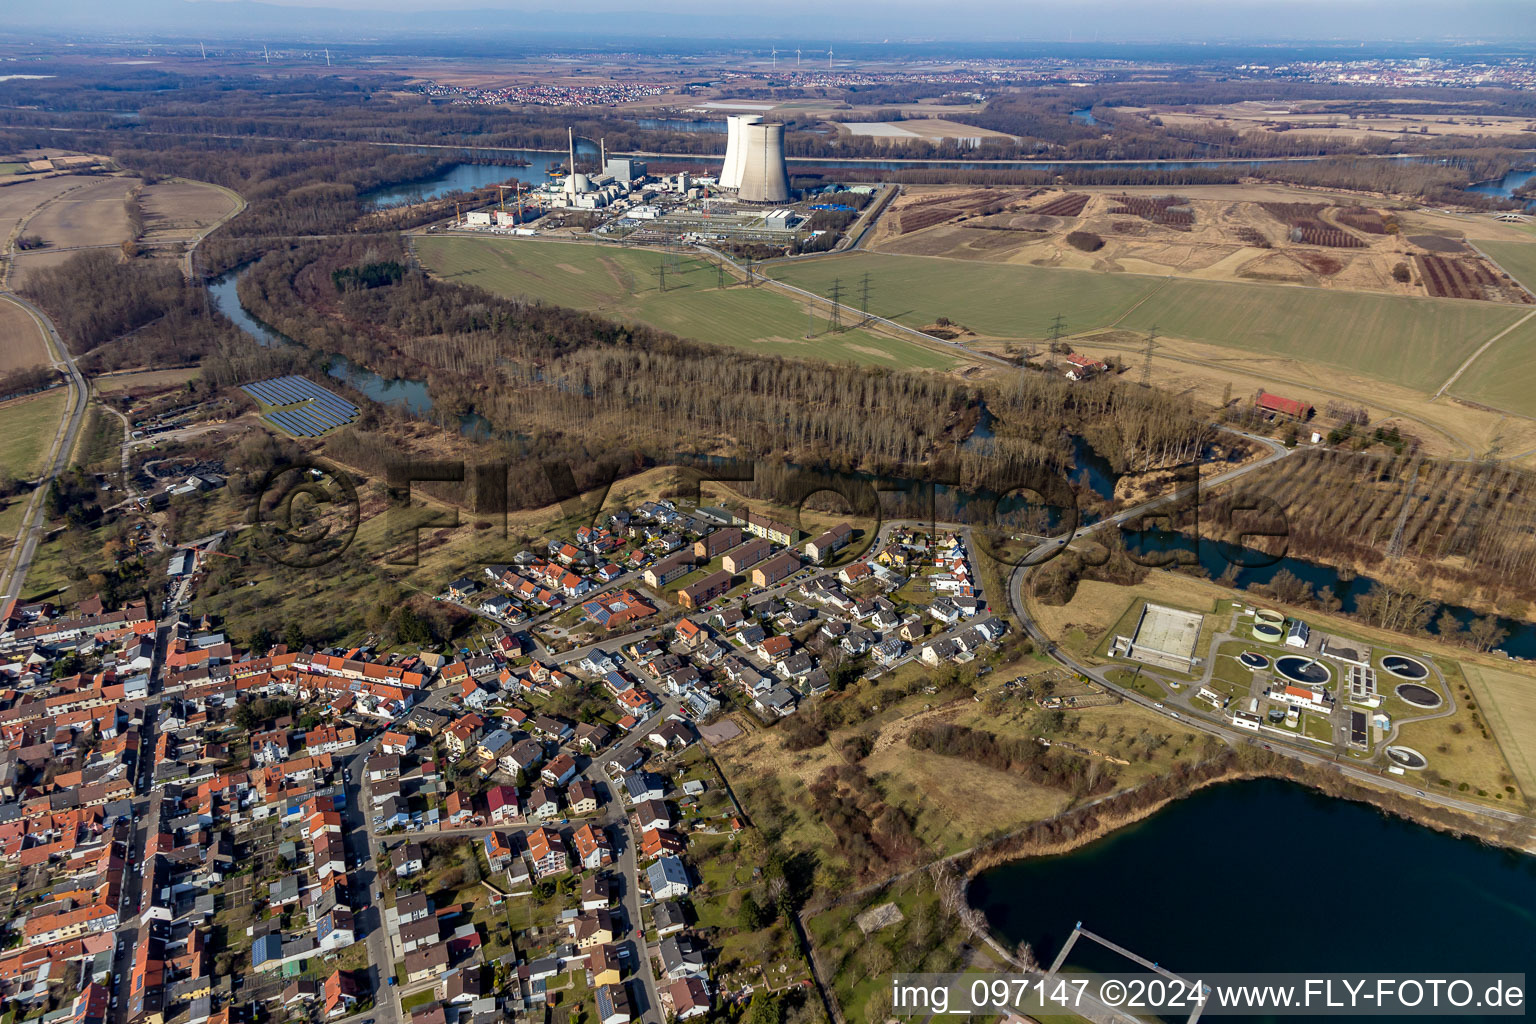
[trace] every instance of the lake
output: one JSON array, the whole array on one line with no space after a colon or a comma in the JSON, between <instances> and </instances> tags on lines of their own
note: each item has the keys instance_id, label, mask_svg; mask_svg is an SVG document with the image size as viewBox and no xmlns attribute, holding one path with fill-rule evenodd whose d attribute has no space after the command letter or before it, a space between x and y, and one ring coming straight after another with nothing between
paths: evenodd
<instances>
[{"instance_id":1,"label":"lake","mask_svg":"<svg viewBox=\"0 0 1536 1024\"><path fill-rule=\"evenodd\" d=\"M1529 971L1536 941L1536 859L1436 832L1288 782L1260 780L1216 785L1176 802L1152 817L1066 855L1013 862L981 873L971 885L971 899L1008 943L1028 941L1043 964L1052 961L1076 923L1188 978L1207 972L1354 971L1368 972ZM1068 964L1091 970L1139 971L1090 942L1078 941Z\"/></svg>"},{"instance_id":2,"label":"lake","mask_svg":"<svg viewBox=\"0 0 1536 1024\"><path fill-rule=\"evenodd\" d=\"M1512 197L1514 191L1536 179L1536 170L1511 170L1501 178L1473 184L1467 190L1471 192L1503 197Z\"/></svg>"},{"instance_id":3,"label":"lake","mask_svg":"<svg viewBox=\"0 0 1536 1024\"><path fill-rule=\"evenodd\" d=\"M435 198L457 191L468 191L490 185L517 181L527 185L540 185L550 180L545 169L551 164L564 164L568 158L565 151L498 149L485 152L492 155L487 162L454 164L437 175L420 181L390 186L364 194L362 198L378 208L413 203ZM599 147L588 140L578 138L576 146L578 159L595 164L599 156ZM439 150L419 149L415 151L442 156Z\"/></svg>"}]
</instances>

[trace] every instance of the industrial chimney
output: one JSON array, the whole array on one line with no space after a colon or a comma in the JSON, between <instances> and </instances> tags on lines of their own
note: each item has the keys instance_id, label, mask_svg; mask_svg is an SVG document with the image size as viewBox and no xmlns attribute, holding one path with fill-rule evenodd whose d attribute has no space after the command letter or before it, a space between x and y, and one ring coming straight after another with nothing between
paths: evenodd
<instances>
[{"instance_id":1,"label":"industrial chimney","mask_svg":"<svg viewBox=\"0 0 1536 1024\"><path fill-rule=\"evenodd\" d=\"M742 129L744 158L738 196L743 202L764 203L784 203L790 201L790 190L784 151L784 124L776 122L746 124Z\"/></svg>"}]
</instances>

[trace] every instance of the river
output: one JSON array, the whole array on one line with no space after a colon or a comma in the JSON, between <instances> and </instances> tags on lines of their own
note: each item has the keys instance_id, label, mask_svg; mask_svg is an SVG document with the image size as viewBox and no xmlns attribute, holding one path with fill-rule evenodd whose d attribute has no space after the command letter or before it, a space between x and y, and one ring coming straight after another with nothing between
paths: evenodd
<instances>
[{"instance_id":1,"label":"river","mask_svg":"<svg viewBox=\"0 0 1536 1024\"><path fill-rule=\"evenodd\" d=\"M1196 979L1203 972L1361 971L1368 972L1529 971L1536 946L1536 859L1442 834L1287 782L1261 780L1217 785L1176 802L1149 819L1064 855L1018 861L982 872L971 886L971 900L1008 942L1029 941L1043 964L1052 961L1076 923L1178 973ZM1082 939L1067 962L1085 970L1140 970Z\"/></svg>"},{"instance_id":2,"label":"river","mask_svg":"<svg viewBox=\"0 0 1536 1024\"><path fill-rule=\"evenodd\" d=\"M496 149L478 150L464 150L488 162L455 164L433 177L416 182L387 187L363 195L374 206L385 207L436 198L457 191L467 191L493 184L519 181L531 186L548 182L547 165L565 162L562 151ZM930 168L1067 171L1072 170L1143 169L1175 170L1229 167L1253 168L1282 163L1326 159L1321 157L1287 161L1269 159L1069 162L1036 160L987 161L939 160L845 160L790 156L789 164L835 170L870 169L893 170ZM1507 197L1536 175L1533 171L1511 171L1501 179L1475 184L1469 190L1483 194ZM715 170L723 157L719 155L680 154L646 157L659 163L697 165L703 171ZM596 164L600 148L589 140L577 139L578 158ZM442 156L442 150L422 149L417 151ZM528 162L526 166L503 162L509 159ZM702 126L721 122L696 122ZM1412 156L1390 158L1412 160Z\"/></svg>"},{"instance_id":3,"label":"river","mask_svg":"<svg viewBox=\"0 0 1536 1024\"><path fill-rule=\"evenodd\" d=\"M1279 558L1251 548L1234 548L1203 539L1198 544L1185 533L1154 529L1140 532L1125 531L1126 547L1132 551L1147 553L1197 552L1198 563L1214 578L1220 577L1234 562L1240 567L1232 584L1240 589L1256 584L1267 584L1282 571L1288 571L1310 586L1314 596L1324 587L1330 588L1339 600L1342 613L1356 612L1360 600L1378 580L1370 576L1358 573L1347 579L1333 566L1289 556ZM1496 649L1516 658L1536 659L1536 623L1499 616L1498 623L1509 634ZM1444 605L1464 627L1479 615L1463 607ZM1429 625L1430 633L1438 634L1438 623L1432 620Z\"/></svg>"},{"instance_id":4,"label":"river","mask_svg":"<svg viewBox=\"0 0 1536 1024\"><path fill-rule=\"evenodd\" d=\"M402 407L413 415L428 419L433 403L425 381L400 378L385 378L373 371L353 363L344 356L332 353L327 355L326 370L328 375L347 384L370 399L385 406ZM210 281L207 287L216 308L261 345L294 344L292 340L251 315L238 300L238 281L250 265L245 265ZM487 437L495 434L489 422L475 413L459 417L459 432L476 437Z\"/></svg>"}]
</instances>

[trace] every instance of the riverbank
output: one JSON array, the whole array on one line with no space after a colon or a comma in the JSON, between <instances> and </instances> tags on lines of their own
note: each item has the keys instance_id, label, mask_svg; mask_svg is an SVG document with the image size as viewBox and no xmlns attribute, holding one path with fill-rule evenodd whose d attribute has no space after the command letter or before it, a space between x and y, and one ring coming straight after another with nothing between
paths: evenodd
<instances>
[{"instance_id":1,"label":"riverbank","mask_svg":"<svg viewBox=\"0 0 1536 1024\"><path fill-rule=\"evenodd\" d=\"M1299 765L1279 755L1256 749L1253 754L1273 761L1264 765L1243 765L1235 762L1244 753L1232 750L1226 757L1193 770L1175 790L1159 793L1163 780L1114 795L1098 803L1069 810L970 853L960 866L968 880L990 869L1023 860L1066 855L1147 819L1202 790L1216 785L1266 779L1299 783L1323 795L1373 807L1384 814L1426 828L1460 838L1474 838L1489 845L1536 856L1536 823L1531 820L1503 827L1447 809L1416 803L1392 793L1349 781L1330 769Z\"/></svg>"}]
</instances>

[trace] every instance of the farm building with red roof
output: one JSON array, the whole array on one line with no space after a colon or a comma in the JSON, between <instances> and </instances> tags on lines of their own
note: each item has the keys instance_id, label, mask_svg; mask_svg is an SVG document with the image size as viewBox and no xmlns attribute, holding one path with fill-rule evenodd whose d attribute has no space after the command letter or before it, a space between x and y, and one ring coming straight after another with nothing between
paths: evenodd
<instances>
[{"instance_id":1,"label":"farm building with red roof","mask_svg":"<svg viewBox=\"0 0 1536 1024\"><path fill-rule=\"evenodd\" d=\"M1284 415L1303 421L1311 418L1314 412L1314 406L1298 399L1293 399L1271 394L1260 389L1255 398L1255 405L1262 411Z\"/></svg>"}]
</instances>

